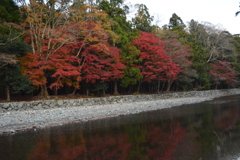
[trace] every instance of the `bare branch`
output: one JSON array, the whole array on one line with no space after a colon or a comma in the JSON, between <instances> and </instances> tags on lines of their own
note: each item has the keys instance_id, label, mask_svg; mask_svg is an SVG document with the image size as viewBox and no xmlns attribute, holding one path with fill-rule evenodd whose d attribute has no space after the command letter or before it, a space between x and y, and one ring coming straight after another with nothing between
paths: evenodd
<instances>
[{"instance_id":1,"label":"bare branch","mask_svg":"<svg viewBox=\"0 0 240 160\"><path fill-rule=\"evenodd\" d=\"M2 64L0 67L1 68L5 66L6 65L8 64Z\"/></svg>"},{"instance_id":2,"label":"bare branch","mask_svg":"<svg viewBox=\"0 0 240 160\"><path fill-rule=\"evenodd\" d=\"M206 62L208 63L211 61L222 60L228 58L235 57L235 50L232 41L233 41L233 37L227 32L225 30L221 25L214 25L208 22L202 22L200 23L196 21L191 21L189 25L190 33L195 36L196 39L200 41L201 44L205 47L208 54L208 58Z\"/></svg>"},{"instance_id":3,"label":"bare branch","mask_svg":"<svg viewBox=\"0 0 240 160\"><path fill-rule=\"evenodd\" d=\"M17 58L13 55L9 55L2 53L0 53L0 68L1 68L7 65L8 64L15 64L19 61L15 59Z\"/></svg>"},{"instance_id":4,"label":"bare branch","mask_svg":"<svg viewBox=\"0 0 240 160\"><path fill-rule=\"evenodd\" d=\"M0 43L0 46L3 46L10 42L15 40L19 38L23 33L11 39L8 38L7 42L3 43Z\"/></svg>"}]
</instances>

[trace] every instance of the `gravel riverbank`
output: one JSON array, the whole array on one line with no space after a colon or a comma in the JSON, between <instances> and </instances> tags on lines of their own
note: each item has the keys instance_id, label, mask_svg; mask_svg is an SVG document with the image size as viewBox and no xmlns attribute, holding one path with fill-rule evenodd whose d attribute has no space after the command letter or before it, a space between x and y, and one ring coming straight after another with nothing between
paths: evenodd
<instances>
[{"instance_id":1,"label":"gravel riverbank","mask_svg":"<svg viewBox=\"0 0 240 160\"><path fill-rule=\"evenodd\" d=\"M0 113L0 134L4 134L13 133L29 129L33 129L46 127L60 125L64 124L69 123L99 119L107 117L112 117L121 115L132 114L147 111L160 109L165 108L170 108L175 106L179 106L184 104L188 104L197 103L213 99L215 97L193 97L189 98L180 98L159 100L128 103L124 103L104 105L85 106L75 107L60 108L50 109L34 110L22 111L13 111L4 113Z\"/></svg>"}]
</instances>

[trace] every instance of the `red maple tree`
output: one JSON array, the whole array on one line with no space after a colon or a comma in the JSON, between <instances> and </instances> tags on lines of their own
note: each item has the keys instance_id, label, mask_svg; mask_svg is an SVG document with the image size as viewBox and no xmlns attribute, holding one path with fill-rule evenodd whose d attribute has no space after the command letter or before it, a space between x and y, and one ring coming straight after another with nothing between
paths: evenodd
<instances>
[{"instance_id":1,"label":"red maple tree","mask_svg":"<svg viewBox=\"0 0 240 160\"><path fill-rule=\"evenodd\" d=\"M215 82L215 89L217 89L219 84L224 83L229 84L233 84L231 83L237 82L237 77L236 77L237 75L235 71L231 66L232 65L228 62L222 61L220 61L214 64L211 64L212 69L209 73L213 78L213 79Z\"/></svg>"},{"instance_id":2,"label":"red maple tree","mask_svg":"<svg viewBox=\"0 0 240 160\"><path fill-rule=\"evenodd\" d=\"M88 47L86 47L84 52L81 55L85 61L82 67L83 79L85 79L87 84L88 83L96 83L96 81L104 82L107 81L112 81L116 82L117 80L122 78L124 75L123 68L124 70L125 66L122 62L120 58L120 54L119 54L121 50L115 47L110 47L108 43L105 43L103 47L101 43L101 45L92 45ZM117 85L115 82L115 87L114 94L118 94L116 86ZM97 48L100 47L102 48Z\"/></svg>"},{"instance_id":3,"label":"red maple tree","mask_svg":"<svg viewBox=\"0 0 240 160\"><path fill-rule=\"evenodd\" d=\"M160 80L163 81L167 81L169 85L169 86L166 91L169 91L171 83L175 80L177 79L177 75L179 74L181 70L179 66L175 63L173 61L166 53L164 50L164 45L163 41L159 40L154 34L143 32L141 32L141 34L138 38L133 40L133 44L137 46L140 51L140 58L143 60L141 65L137 66L142 70L141 74L144 76L143 81L150 82L157 79L160 85ZM158 91L160 86L158 84Z\"/></svg>"},{"instance_id":4,"label":"red maple tree","mask_svg":"<svg viewBox=\"0 0 240 160\"><path fill-rule=\"evenodd\" d=\"M81 80L80 73L80 67L74 64L80 63L80 58L75 56L73 51L72 53L73 45L72 43L62 45L62 40L52 39L50 43L48 39L45 39L42 43L41 52L35 51L35 53L27 53L27 55L21 58L21 64L24 69L24 74L29 75L30 79L34 86L42 86L47 84L47 79L51 76L53 83L49 84L50 89L54 89L58 90L60 88L64 85L73 86L77 88L79 87L79 83L77 83ZM58 48L52 50L47 46L53 45L61 44ZM30 43L29 37L27 37L25 41Z\"/></svg>"},{"instance_id":5,"label":"red maple tree","mask_svg":"<svg viewBox=\"0 0 240 160\"><path fill-rule=\"evenodd\" d=\"M121 72L109 73L106 66L111 66L110 68L119 66L113 66L114 62L120 62L119 60L111 59L111 52L115 53L116 49L111 49L107 42L110 34L112 39L115 39L114 34L109 29L110 22L107 21L107 14L92 7L88 6L82 6L82 9L72 8L68 11L73 14L71 17L67 17L64 13L60 14L63 18L51 17L49 18L57 18L53 21L57 23L53 25L50 23L44 21L44 17L40 16L45 13L33 14L29 14L29 18L28 20L30 28L26 33L26 42L32 46L32 52L28 54L20 60L24 69L24 74L28 74L33 82L33 85L41 87L40 94L45 96L48 95L47 88L47 84L52 89L56 90L65 85L72 86L75 88L73 94L79 86L79 83L82 75L87 82L94 82L99 79L103 81L112 79L110 78L116 75L120 76ZM43 8L47 6L37 5L35 7ZM34 10L34 5L30 9ZM34 23L30 20L34 19ZM64 23L60 21L64 19ZM91 12L87 11L91 10Z\"/></svg>"},{"instance_id":6,"label":"red maple tree","mask_svg":"<svg viewBox=\"0 0 240 160\"><path fill-rule=\"evenodd\" d=\"M168 30L165 30L158 33L159 39L161 39L164 43L164 49L166 53L173 61L175 63L181 67L181 71L178 76L178 80L185 83L192 83L194 79L194 78L198 77L196 70L195 70L191 68L192 64L192 63L189 59L189 57L193 55L192 51L189 45L185 45L178 40L178 34ZM169 88L169 84L168 82L168 86Z\"/></svg>"},{"instance_id":7,"label":"red maple tree","mask_svg":"<svg viewBox=\"0 0 240 160\"><path fill-rule=\"evenodd\" d=\"M78 23L74 24L74 30L78 37L78 41L75 46L75 51L77 56L81 57L81 61L78 66L81 66L82 79L87 83L92 83L110 81L115 81L115 82L119 79L123 77L123 70L125 67L121 60L120 54L121 50L115 47L110 46L108 42L110 38L115 41L117 37L115 35L110 29L109 31L110 20L106 18L106 14L103 13L95 9L91 8L93 13L89 13L88 19L82 22L83 23ZM114 92L118 92L116 86ZM87 92L88 94L88 87Z\"/></svg>"}]
</instances>

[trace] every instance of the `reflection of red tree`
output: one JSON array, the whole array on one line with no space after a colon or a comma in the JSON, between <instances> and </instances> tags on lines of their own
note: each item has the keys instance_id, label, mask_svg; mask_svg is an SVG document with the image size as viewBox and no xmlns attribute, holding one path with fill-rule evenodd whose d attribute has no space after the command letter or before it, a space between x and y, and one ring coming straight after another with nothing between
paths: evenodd
<instances>
[{"instance_id":1,"label":"reflection of red tree","mask_svg":"<svg viewBox=\"0 0 240 160\"><path fill-rule=\"evenodd\" d=\"M128 155L130 151L130 145L128 141L128 137L124 134L114 135L116 136L109 135L99 136L99 135L92 137L90 137L88 148L88 153L89 159L100 160L106 160L111 159L116 160L114 159L122 160L126 160Z\"/></svg>"},{"instance_id":2,"label":"reflection of red tree","mask_svg":"<svg viewBox=\"0 0 240 160\"><path fill-rule=\"evenodd\" d=\"M50 144L50 139L40 140L39 141L36 145L36 147L32 154L28 157L28 159L33 160L72 160L80 158L83 159L84 155L85 155L86 151L84 140L82 136L76 138L76 137L68 139L63 135L64 136L60 136L53 138L53 140ZM74 143L77 139L78 143Z\"/></svg>"},{"instance_id":3,"label":"reflection of red tree","mask_svg":"<svg viewBox=\"0 0 240 160\"><path fill-rule=\"evenodd\" d=\"M128 137L123 134L101 136L97 135L91 136L87 142L81 134L79 135L66 136L64 135L56 136L51 139L41 139L38 141L34 150L28 157L29 160L74 160L78 159L82 160L91 159L97 160L114 159L123 160L127 159L127 157L130 151L130 145L128 141Z\"/></svg>"},{"instance_id":4,"label":"reflection of red tree","mask_svg":"<svg viewBox=\"0 0 240 160\"><path fill-rule=\"evenodd\" d=\"M32 160L36 159L35 160L45 159L43 160L48 160L49 158L48 152L50 147L50 145L49 141L45 140L43 141L39 141L36 147L35 148L34 152L28 157L28 159Z\"/></svg>"},{"instance_id":5,"label":"reflection of red tree","mask_svg":"<svg viewBox=\"0 0 240 160\"><path fill-rule=\"evenodd\" d=\"M173 151L175 150L177 146L184 136L185 132L181 127L179 123L178 123L173 130L171 134L171 132L167 133L160 127L151 126L149 129L146 140L148 144L147 144L149 147L148 153L147 154L149 159L155 160L169 160L173 159L172 156Z\"/></svg>"},{"instance_id":6,"label":"reflection of red tree","mask_svg":"<svg viewBox=\"0 0 240 160\"><path fill-rule=\"evenodd\" d=\"M214 120L215 126L216 124L216 129L225 130L223 131L228 131L236 128L238 121L239 123L240 118L240 114L238 110L237 111L232 108L228 108L228 109L224 111L226 112L220 112Z\"/></svg>"}]
</instances>

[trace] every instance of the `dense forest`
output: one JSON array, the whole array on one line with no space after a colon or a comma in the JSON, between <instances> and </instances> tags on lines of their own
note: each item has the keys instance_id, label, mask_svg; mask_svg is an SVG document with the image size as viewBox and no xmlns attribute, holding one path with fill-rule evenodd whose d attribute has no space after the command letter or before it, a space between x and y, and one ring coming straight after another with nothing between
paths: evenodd
<instances>
[{"instance_id":1,"label":"dense forest","mask_svg":"<svg viewBox=\"0 0 240 160\"><path fill-rule=\"evenodd\" d=\"M240 36L231 34L220 26L205 22L191 20L185 25L180 16L175 13L169 19L169 24L162 26L154 25L154 17L150 15L148 8L143 4L135 4L131 5L124 3L124 0L15 0L1 0L0 10L0 97L8 100L15 96L33 96L46 97L58 95L76 95L97 96L127 94L156 93L196 90L221 89L239 87L240 57Z\"/></svg>"}]
</instances>

